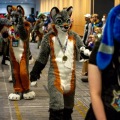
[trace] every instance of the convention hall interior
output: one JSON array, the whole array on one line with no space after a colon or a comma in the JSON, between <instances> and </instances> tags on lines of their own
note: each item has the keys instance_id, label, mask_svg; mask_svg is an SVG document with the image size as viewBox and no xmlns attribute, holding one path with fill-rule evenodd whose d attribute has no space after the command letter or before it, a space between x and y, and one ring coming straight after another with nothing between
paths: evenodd
<instances>
[{"instance_id":1,"label":"convention hall interior","mask_svg":"<svg viewBox=\"0 0 120 120\"><path fill-rule=\"evenodd\" d=\"M49 60L41 73L40 77L37 82L36 85L29 85L31 90L35 92L35 98L33 99L10 100L9 95L14 92L14 87L15 81L12 80L13 78L10 79L11 75L11 69L10 61L6 59L5 63L4 61L3 63L3 52L0 56L0 120L64 120L62 119L50 119L49 116L49 100L50 100L48 84L48 77L49 67L51 64ZM36 26L36 21L39 20L40 16L43 15L47 18L46 16L50 15L50 12L53 7L57 7L60 10L66 9L70 7L71 6L73 7L72 12L71 19L71 30L78 34L82 41L82 39L84 35L85 30L84 32L86 22L85 19L85 15L90 15L91 17L94 13L99 15L99 19L102 23L102 18L104 14L108 14L111 8L120 4L120 0L0 0L0 19L2 19L8 15L7 7L8 5L15 6L21 5L24 10L24 16L30 23L29 19L30 15L34 16L35 21L31 23L33 28L35 24ZM82 55L79 61L75 61L76 63L76 67L75 71L76 75L76 83L75 94L73 111L72 115L72 119L64 119L67 120L84 120L89 107L91 102L89 87L88 78L88 71L87 73L88 65L88 61L89 57L82 59ZM30 34L29 41L29 45L31 56L27 56L29 57L29 63L28 67L29 69L29 73L31 72L35 63L35 62L38 58L41 48L40 44L42 44L38 42L37 36L35 39L32 29ZM1 49L5 49L1 47L2 42L1 41L1 32L0 34L0 53L1 53ZM44 33L42 35L47 33L50 30L47 31L45 27L42 27L42 30L45 29ZM85 71L84 76L82 73ZM82 75L83 75L83 79L82 80ZM30 77L28 74L28 78Z\"/></svg>"}]
</instances>

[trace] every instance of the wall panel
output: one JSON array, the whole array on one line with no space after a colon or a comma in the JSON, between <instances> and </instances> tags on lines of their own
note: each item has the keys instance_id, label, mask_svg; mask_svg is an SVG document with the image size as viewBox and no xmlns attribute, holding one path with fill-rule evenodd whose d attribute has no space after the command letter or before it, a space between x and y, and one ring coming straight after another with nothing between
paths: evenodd
<instances>
[{"instance_id":1,"label":"wall panel","mask_svg":"<svg viewBox=\"0 0 120 120\"><path fill-rule=\"evenodd\" d=\"M110 10L110 9L114 7L114 0L96 0L98 1L94 0L94 13L95 13L99 14L100 20L102 18L103 14L108 14ZM103 5L103 3L104 3L104 4Z\"/></svg>"},{"instance_id":2,"label":"wall panel","mask_svg":"<svg viewBox=\"0 0 120 120\"><path fill-rule=\"evenodd\" d=\"M69 0L64 0L63 7L64 8L68 7L69 5Z\"/></svg>"},{"instance_id":3,"label":"wall panel","mask_svg":"<svg viewBox=\"0 0 120 120\"><path fill-rule=\"evenodd\" d=\"M54 6L57 6L58 7L59 2L57 1L59 0L54 0Z\"/></svg>"},{"instance_id":4,"label":"wall panel","mask_svg":"<svg viewBox=\"0 0 120 120\"><path fill-rule=\"evenodd\" d=\"M61 0L57 0L58 2L58 6L57 6L61 11L63 7L63 1Z\"/></svg>"},{"instance_id":5,"label":"wall panel","mask_svg":"<svg viewBox=\"0 0 120 120\"><path fill-rule=\"evenodd\" d=\"M21 5L24 9L25 11L25 16L29 16L27 15L31 14L31 8L35 8L35 4L31 3L32 4L27 3L25 4L21 4L23 5L19 4L20 5ZM0 13L6 13L7 15L7 11L6 6L10 4L9 3L5 4L1 3L3 4L0 3ZM13 5L17 6L18 4L18 3L14 3L11 5Z\"/></svg>"},{"instance_id":6,"label":"wall panel","mask_svg":"<svg viewBox=\"0 0 120 120\"><path fill-rule=\"evenodd\" d=\"M55 0L52 0L51 3L51 8L57 5L55 5Z\"/></svg>"},{"instance_id":7,"label":"wall panel","mask_svg":"<svg viewBox=\"0 0 120 120\"><path fill-rule=\"evenodd\" d=\"M69 0L69 6L73 6L73 2L75 2L73 0Z\"/></svg>"},{"instance_id":8,"label":"wall panel","mask_svg":"<svg viewBox=\"0 0 120 120\"><path fill-rule=\"evenodd\" d=\"M84 16L86 13L90 13L90 7L87 6L90 6L90 0L89 1L87 0L75 0L77 1L73 3L73 8L74 6L73 13L73 17L74 21L73 26L73 30L74 30L80 34L81 35L83 35L85 20Z\"/></svg>"},{"instance_id":9,"label":"wall panel","mask_svg":"<svg viewBox=\"0 0 120 120\"><path fill-rule=\"evenodd\" d=\"M115 6L119 4L120 4L120 0L116 0L114 1L115 5Z\"/></svg>"}]
</instances>

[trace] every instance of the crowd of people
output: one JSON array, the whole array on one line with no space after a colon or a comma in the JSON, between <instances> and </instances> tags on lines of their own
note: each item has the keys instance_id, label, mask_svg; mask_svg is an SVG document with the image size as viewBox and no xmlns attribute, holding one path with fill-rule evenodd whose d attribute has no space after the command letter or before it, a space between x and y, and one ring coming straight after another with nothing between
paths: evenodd
<instances>
[{"instance_id":1,"label":"crowd of people","mask_svg":"<svg viewBox=\"0 0 120 120\"><path fill-rule=\"evenodd\" d=\"M102 18L100 19L98 14L86 14L84 15L85 19L86 24L85 22L84 33L82 39L85 46L85 48L83 49L81 49L81 54L80 58L81 56L80 62L82 62L82 66L81 79L83 82L87 82L88 80L88 62L90 54L91 53L94 46L97 40L101 39L104 29L107 17L107 14L103 14Z\"/></svg>"},{"instance_id":2,"label":"crowd of people","mask_svg":"<svg viewBox=\"0 0 120 120\"><path fill-rule=\"evenodd\" d=\"M101 32L103 33L101 39L97 41L92 51L91 55L89 59L88 70L88 78L90 90L91 102L90 107L87 113L85 120L119 120L120 118L120 80L119 82L120 78L120 59L119 61L120 53L120 3L119 5L111 9L109 13L108 14L105 26L103 26L104 30ZM106 15L104 15L102 20L105 21Z\"/></svg>"},{"instance_id":3,"label":"crowd of people","mask_svg":"<svg viewBox=\"0 0 120 120\"><path fill-rule=\"evenodd\" d=\"M82 67L81 80L89 82L90 89L91 101L90 107L87 112L85 120L119 120L120 118L120 72L120 51L119 45L120 43L120 4L110 10L109 14L103 14L103 17L100 19L98 14L86 14L84 15L86 23L85 22L84 33L82 39L79 35L73 32L69 31L72 22L70 18L72 13L72 7L66 8L62 12L56 7L51 8L51 14L45 15L40 13L36 20L33 14L28 17L24 17L24 21L30 22L30 29L29 42L37 42L37 46L36 49L39 49L41 47L40 53L37 60L36 60L32 70L30 73L31 86L35 86L37 83L37 81L40 77L41 72L44 68L48 60L49 55L51 60L50 68L48 80L48 85L50 97L50 110L49 108L50 113L49 120L72 120L71 113L72 115L74 105L75 85L75 78L73 78L74 74L75 64L72 59L77 60L76 59L73 53L77 51L72 50L73 46L72 38L76 39L76 45L79 50L80 58L80 62L83 61ZM6 65L6 61L10 59L9 56L9 44L10 44L9 40L8 33L2 31L4 26L10 27L12 24L7 25L1 23L4 18L0 18L1 21L0 26L0 55L2 56L2 60L1 64ZM15 94L20 96L19 101L23 96L25 100L26 99L30 99L35 97L35 93L28 90L29 95L24 92L23 95L16 93ZM14 98L14 94L15 93L11 93L8 98L11 100L19 100ZM33 59L29 48L28 47L29 55L29 60ZM67 78L67 87L65 86L63 80ZM18 26L23 25L23 23L18 19ZM5 19L8 19L10 22L9 16L5 16ZM71 76L72 82L69 80L68 76ZM21 13L18 6L17 12ZM65 46L60 42L65 41ZM50 45L47 40L47 39L51 40ZM71 54L69 55L69 49L74 51L70 52ZM69 73L69 75L65 77L62 76ZM54 23L54 26L51 26L51 22ZM17 42L15 40L14 45L17 45ZM58 99L61 95L61 99L59 101ZM58 42L56 45L55 38ZM65 71L62 69L59 68L65 68ZM66 25L63 23L67 21ZM59 57L55 59L56 55ZM18 61L15 61L17 65ZM83 78L87 76L87 79ZM71 84L72 88L69 87ZM28 77L28 73L27 75L26 79ZM69 44L69 47L66 45ZM59 46L60 48L55 47ZM64 17L64 19L61 18Z\"/></svg>"}]
</instances>

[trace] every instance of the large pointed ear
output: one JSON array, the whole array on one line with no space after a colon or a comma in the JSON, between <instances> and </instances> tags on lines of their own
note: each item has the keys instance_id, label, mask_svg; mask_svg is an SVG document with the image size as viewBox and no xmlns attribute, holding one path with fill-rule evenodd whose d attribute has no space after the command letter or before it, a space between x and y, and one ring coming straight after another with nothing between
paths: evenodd
<instances>
[{"instance_id":1,"label":"large pointed ear","mask_svg":"<svg viewBox=\"0 0 120 120\"><path fill-rule=\"evenodd\" d=\"M54 16L60 12L60 11L57 7L53 7L50 12L50 15L53 20L53 18Z\"/></svg>"},{"instance_id":2,"label":"large pointed ear","mask_svg":"<svg viewBox=\"0 0 120 120\"><path fill-rule=\"evenodd\" d=\"M23 7L20 5L17 6L17 11L22 15L24 16L25 13Z\"/></svg>"},{"instance_id":3,"label":"large pointed ear","mask_svg":"<svg viewBox=\"0 0 120 120\"><path fill-rule=\"evenodd\" d=\"M8 14L11 14L12 10L12 5L7 5L7 10Z\"/></svg>"},{"instance_id":4,"label":"large pointed ear","mask_svg":"<svg viewBox=\"0 0 120 120\"><path fill-rule=\"evenodd\" d=\"M73 9L73 7L71 5L68 9L67 7L67 11L70 17L71 17Z\"/></svg>"}]
</instances>

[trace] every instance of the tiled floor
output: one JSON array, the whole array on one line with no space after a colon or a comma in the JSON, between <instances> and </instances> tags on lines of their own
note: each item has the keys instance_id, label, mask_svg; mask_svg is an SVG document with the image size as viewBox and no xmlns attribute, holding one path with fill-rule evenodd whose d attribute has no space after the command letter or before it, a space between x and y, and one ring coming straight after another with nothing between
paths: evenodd
<instances>
[{"instance_id":1,"label":"tiled floor","mask_svg":"<svg viewBox=\"0 0 120 120\"><path fill-rule=\"evenodd\" d=\"M2 66L0 63L0 120L48 120L49 113L48 112L49 107L48 105L49 99L47 85L47 73L49 65L49 62L43 71L40 79L38 82L38 86L36 87L31 87L31 89L35 91L36 95L36 98L33 100L23 100L23 99L19 101L10 101L8 100L8 96L12 91L13 93L13 84L8 82L9 74L10 76L9 67L7 66ZM82 63L78 62L77 61L77 66L76 71L77 79L75 101L74 111L72 115L73 119L74 120L84 120L85 115L87 110L89 106L90 100L89 90L88 83L86 82L82 82L80 78L81 67ZM37 43L30 43L30 46L32 54L35 60L37 58L39 51L39 49L37 49ZM33 64L29 66L30 72L33 65ZM1 60L1 56L0 58Z\"/></svg>"}]
</instances>

